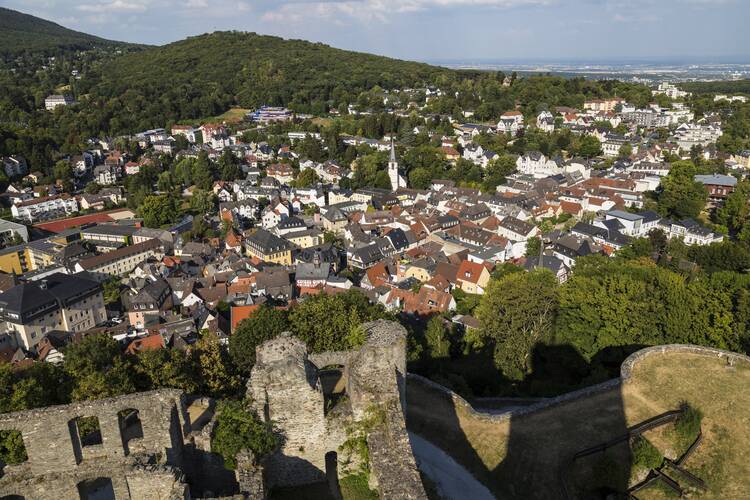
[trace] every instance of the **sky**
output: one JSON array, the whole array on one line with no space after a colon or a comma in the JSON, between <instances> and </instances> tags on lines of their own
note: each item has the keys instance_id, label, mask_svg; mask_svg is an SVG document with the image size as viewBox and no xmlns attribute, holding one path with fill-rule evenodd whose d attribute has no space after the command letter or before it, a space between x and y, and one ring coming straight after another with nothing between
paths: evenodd
<instances>
[{"instance_id":1,"label":"sky","mask_svg":"<svg viewBox=\"0 0 750 500\"><path fill-rule=\"evenodd\" d=\"M321 42L337 47L426 62L507 61L573 61L671 60L750 62L750 31L746 28L750 15L750 0L0 0L0 5L54 21L66 27L111 39L159 45L216 30L239 30Z\"/></svg>"}]
</instances>

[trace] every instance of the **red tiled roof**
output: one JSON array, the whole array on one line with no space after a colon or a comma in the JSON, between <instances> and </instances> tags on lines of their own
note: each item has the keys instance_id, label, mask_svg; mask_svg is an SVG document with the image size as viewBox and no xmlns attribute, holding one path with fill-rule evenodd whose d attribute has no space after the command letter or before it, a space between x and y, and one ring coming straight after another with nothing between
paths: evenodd
<instances>
[{"instance_id":1,"label":"red tiled roof","mask_svg":"<svg viewBox=\"0 0 750 500\"><path fill-rule=\"evenodd\" d=\"M260 308L260 305L255 304L253 305L239 306L235 306L231 307L230 311L231 319L231 332L235 331L237 325L243 320L248 318L252 316L255 311Z\"/></svg>"},{"instance_id":2,"label":"red tiled roof","mask_svg":"<svg viewBox=\"0 0 750 500\"><path fill-rule=\"evenodd\" d=\"M139 352L150 351L162 349L165 347L163 337L159 334L154 334L143 338L132 341L124 351L128 354L136 354Z\"/></svg>"},{"instance_id":3,"label":"red tiled roof","mask_svg":"<svg viewBox=\"0 0 750 500\"><path fill-rule=\"evenodd\" d=\"M477 284L484 268L483 265L466 260L464 260L459 267L457 275L457 279Z\"/></svg>"}]
</instances>

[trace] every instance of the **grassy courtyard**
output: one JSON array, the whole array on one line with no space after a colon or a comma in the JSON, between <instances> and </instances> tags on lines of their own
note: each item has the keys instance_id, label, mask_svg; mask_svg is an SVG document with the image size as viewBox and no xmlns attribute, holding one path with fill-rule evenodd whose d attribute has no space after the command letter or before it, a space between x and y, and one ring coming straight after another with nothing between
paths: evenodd
<instances>
[{"instance_id":1,"label":"grassy courtyard","mask_svg":"<svg viewBox=\"0 0 750 500\"><path fill-rule=\"evenodd\" d=\"M750 366L740 363L730 368L721 359L691 354L671 353L646 358L635 369L631 381L624 387L505 422L495 422L471 415L468 411L455 407L450 399L414 380L409 381L407 391L408 428L438 445L470 470L499 497L542 497L560 491L559 473L563 462L575 452L623 434L628 427L660 413L678 408L681 402L686 401L703 412L703 443L685 465L687 469L706 481L708 488L702 498L742 498L750 486L750 476L748 472L750 436ZM609 450L611 483L625 489L632 475L627 446ZM669 429L649 432L648 437L667 457L678 450L670 450ZM639 491L638 498L667 498L670 492L658 486ZM575 485L591 471L576 470L569 482ZM591 460L592 466L603 461Z\"/></svg>"}]
</instances>

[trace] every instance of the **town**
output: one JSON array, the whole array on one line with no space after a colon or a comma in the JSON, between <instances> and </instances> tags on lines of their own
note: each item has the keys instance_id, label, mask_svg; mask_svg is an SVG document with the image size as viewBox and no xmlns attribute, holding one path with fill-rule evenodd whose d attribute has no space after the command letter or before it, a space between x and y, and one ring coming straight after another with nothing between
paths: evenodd
<instances>
[{"instance_id":1,"label":"town","mask_svg":"<svg viewBox=\"0 0 750 500\"><path fill-rule=\"evenodd\" d=\"M155 47L94 37L1 7L0 40L13 40L0 51L0 393L0 498L85 499L216 498L358 500L393 499L592 498L735 497L750 486L742 450L746 449L750 334L750 88L747 80L613 79L525 72L445 68L246 32L214 32Z\"/></svg>"},{"instance_id":2,"label":"town","mask_svg":"<svg viewBox=\"0 0 750 500\"><path fill-rule=\"evenodd\" d=\"M204 123L143 131L132 136L88 140L91 148L57 163L53 184L18 155L2 158L10 184L2 196L12 215L1 223L6 248L0 250L0 269L5 275L0 305L4 321L3 352L16 363L57 357L59 347L75 339L74 333L106 328L130 350L164 348L193 343L204 328L227 341L239 323L265 302L281 308L319 293L336 294L355 288L386 309L413 316L452 315L452 321L470 329L478 325L474 316L456 313L456 294L483 295L495 268L509 262L530 270L543 266L564 283L579 257L600 253L612 257L633 239L658 231L691 246L722 242L727 233L694 217L663 217L646 206L663 179L673 176L672 165L695 160L720 163L722 173L692 175L707 192L701 212L721 207L750 167L750 151L719 153L714 145L722 134L720 115L697 118L682 101L687 94L667 83L652 91L676 102L637 109L620 98L587 100L581 109L558 107L529 117L516 110L505 111L497 124L481 124L422 114L440 88L408 89L392 94L413 96L406 107L389 110L387 114L422 123L403 133L372 137L341 134L334 139L351 161L322 160L328 147L308 118L284 108L261 107L234 123ZM536 133L580 141L580 155L548 155L532 148L517 155L496 153L486 144L496 142L511 145ZM69 290L68 279L90 283L93 300L85 307L55 295L55 288ZM407 175L402 159L416 150L455 178L431 178L428 167L413 166ZM374 187L351 188L365 173L371 159L387 164L374 175ZM55 95L44 100L47 110L70 104L70 98ZM58 304L33 314L43 293ZM346 111L357 117L373 111L352 106ZM135 210L127 208L135 196L141 199ZM476 178L494 177L492 182L467 181ZM157 174L158 165L174 165Z\"/></svg>"}]
</instances>

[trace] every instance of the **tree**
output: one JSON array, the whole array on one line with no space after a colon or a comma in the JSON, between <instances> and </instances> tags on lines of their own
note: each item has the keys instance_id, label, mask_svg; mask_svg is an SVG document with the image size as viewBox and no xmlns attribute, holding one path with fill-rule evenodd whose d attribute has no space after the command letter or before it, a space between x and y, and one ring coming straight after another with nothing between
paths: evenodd
<instances>
[{"instance_id":1,"label":"tree","mask_svg":"<svg viewBox=\"0 0 750 500\"><path fill-rule=\"evenodd\" d=\"M717 223L726 226L733 233L739 232L744 225L750 214L750 205L747 200L750 196L750 182L746 181L742 181L737 184L734 191L727 197L723 205L717 209L715 219Z\"/></svg>"},{"instance_id":2,"label":"tree","mask_svg":"<svg viewBox=\"0 0 750 500\"><path fill-rule=\"evenodd\" d=\"M71 165L68 161L64 160L59 160L55 165L53 169L53 174L55 179L65 181L71 179L73 174Z\"/></svg>"},{"instance_id":3,"label":"tree","mask_svg":"<svg viewBox=\"0 0 750 500\"><path fill-rule=\"evenodd\" d=\"M10 465L23 463L28 459L21 432L13 430L0 430L0 460L4 464L10 464Z\"/></svg>"},{"instance_id":4,"label":"tree","mask_svg":"<svg viewBox=\"0 0 750 500\"><path fill-rule=\"evenodd\" d=\"M296 149L300 154L302 158L306 158L318 162L324 161L326 155L319 140L310 135L306 135L299 143ZM337 143L333 141L335 145Z\"/></svg>"},{"instance_id":5,"label":"tree","mask_svg":"<svg viewBox=\"0 0 750 500\"><path fill-rule=\"evenodd\" d=\"M103 290L104 300L105 304L107 305L118 302L120 300L121 292L121 285L120 280L115 277L111 277L103 283L104 292Z\"/></svg>"},{"instance_id":6,"label":"tree","mask_svg":"<svg viewBox=\"0 0 750 500\"><path fill-rule=\"evenodd\" d=\"M225 148L217 162L221 180L232 181L242 177L242 171L239 164L239 159L234 155L230 149Z\"/></svg>"},{"instance_id":7,"label":"tree","mask_svg":"<svg viewBox=\"0 0 750 500\"><path fill-rule=\"evenodd\" d=\"M176 182L182 183L185 186L189 186L193 184L193 168L195 163L195 159L187 157L180 160L174 167L174 175Z\"/></svg>"},{"instance_id":8,"label":"tree","mask_svg":"<svg viewBox=\"0 0 750 500\"><path fill-rule=\"evenodd\" d=\"M144 225L151 228L157 228L175 221L179 214L178 200L169 195L164 194L156 195L146 196L138 209L139 214L144 220Z\"/></svg>"},{"instance_id":9,"label":"tree","mask_svg":"<svg viewBox=\"0 0 750 500\"><path fill-rule=\"evenodd\" d=\"M302 170L292 182L292 187L303 188L312 186L316 184L320 181L320 177L314 169L308 168L309 169Z\"/></svg>"},{"instance_id":10,"label":"tree","mask_svg":"<svg viewBox=\"0 0 750 500\"><path fill-rule=\"evenodd\" d=\"M70 344L64 348L65 361L64 366L65 373L71 377L73 386L71 396L75 400L99 399L134 392L136 388L132 367L122 358L119 345L113 338L105 334L86 335L80 342Z\"/></svg>"},{"instance_id":11,"label":"tree","mask_svg":"<svg viewBox=\"0 0 750 500\"><path fill-rule=\"evenodd\" d=\"M626 142L619 149L618 154L618 158L623 159L629 158L632 154L632 146L631 144Z\"/></svg>"},{"instance_id":12,"label":"tree","mask_svg":"<svg viewBox=\"0 0 750 500\"><path fill-rule=\"evenodd\" d=\"M431 171L423 167L417 167L409 172L409 184L411 188L416 189L426 189L430 186L432 179L432 175Z\"/></svg>"},{"instance_id":13,"label":"tree","mask_svg":"<svg viewBox=\"0 0 750 500\"><path fill-rule=\"evenodd\" d=\"M694 180L694 175L699 172L691 161L679 161L673 163L669 174L661 180L661 186L658 195L658 207L661 214L667 216L679 219L697 217L704 208L708 194L706 190L702 184Z\"/></svg>"},{"instance_id":14,"label":"tree","mask_svg":"<svg viewBox=\"0 0 750 500\"><path fill-rule=\"evenodd\" d=\"M484 180L482 184L482 190L485 192L494 192L497 186L504 183L507 176L516 171L516 159L513 155L504 154L489 163L485 172Z\"/></svg>"},{"instance_id":15,"label":"tree","mask_svg":"<svg viewBox=\"0 0 750 500\"><path fill-rule=\"evenodd\" d=\"M95 182L90 182L85 186L84 191L89 194L97 194L101 190L101 186Z\"/></svg>"},{"instance_id":16,"label":"tree","mask_svg":"<svg viewBox=\"0 0 750 500\"><path fill-rule=\"evenodd\" d=\"M172 190L175 186L175 185L171 171L167 170L159 174L157 181L157 189L161 192L168 192Z\"/></svg>"},{"instance_id":17,"label":"tree","mask_svg":"<svg viewBox=\"0 0 750 500\"><path fill-rule=\"evenodd\" d=\"M551 339L552 325L558 305L557 288L557 280L553 274L544 269L526 273L511 273L497 280L492 280L476 311L481 327L481 334L494 343L494 358L496 366L501 369L506 377L515 380L521 380L531 372L531 355L533 349L537 344Z\"/></svg>"},{"instance_id":18,"label":"tree","mask_svg":"<svg viewBox=\"0 0 750 500\"><path fill-rule=\"evenodd\" d=\"M192 180L197 187L204 190L209 190L212 188L214 180L213 166L205 151L201 151L197 159L192 166Z\"/></svg>"},{"instance_id":19,"label":"tree","mask_svg":"<svg viewBox=\"0 0 750 500\"><path fill-rule=\"evenodd\" d=\"M278 441L272 430L270 424L262 422L250 408L249 404L245 401L221 401L217 406L217 419L211 438L211 451L222 456L226 467L234 470L237 466L236 457L239 452L245 450L251 450L258 460L274 451L278 445Z\"/></svg>"},{"instance_id":20,"label":"tree","mask_svg":"<svg viewBox=\"0 0 750 500\"><path fill-rule=\"evenodd\" d=\"M167 387L180 389L189 393L195 393L199 391L198 374L198 368L193 358L182 351L177 349L159 349L140 352L135 358L135 369L139 376L138 380L141 385L140 390L148 390Z\"/></svg>"},{"instance_id":21,"label":"tree","mask_svg":"<svg viewBox=\"0 0 750 500\"><path fill-rule=\"evenodd\" d=\"M263 305L249 317L241 321L230 337L229 346L229 353L236 366L244 373L249 375L250 370L255 363L256 348L264 342L273 338L290 328L285 311Z\"/></svg>"},{"instance_id":22,"label":"tree","mask_svg":"<svg viewBox=\"0 0 750 500\"><path fill-rule=\"evenodd\" d=\"M235 372L235 368L232 364L228 354L215 336L205 331L200 339L195 343L193 352L200 371L201 385L203 392L213 397L225 397L237 394L241 387L241 380Z\"/></svg>"},{"instance_id":23,"label":"tree","mask_svg":"<svg viewBox=\"0 0 750 500\"><path fill-rule=\"evenodd\" d=\"M212 191L208 191L201 189L195 189L190 199L190 207L197 215L202 217L215 211L216 203L216 196Z\"/></svg>"},{"instance_id":24,"label":"tree","mask_svg":"<svg viewBox=\"0 0 750 500\"><path fill-rule=\"evenodd\" d=\"M450 342L448 338L443 318L440 316L434 316L428 323L425 335L425 339L430 357L433 359L442 359L450 357Z\"/></svg>"},{"instance_id":25,"label":"tree","mask_svg":"<svg viewBox=\"0 0 750 500\"><path fill-rule=\"evenodd\" d=\"M527 240L526 252L525 253L526 257L534 257L534 256L538 257L540 253L541 249L541 238L537 237L534 237Z\"/></svg>"},{"instance_id":26,"label":"tree","mask_svg":"<svg viewBox=\"0 0 750 500\"><path fill-rule=\"evenodd\" d=\"M586 158L591 158L597 156L601 154L601 144L597 138L593 136L587 135L579 139L577 150L578 154Z\"/></svg>"},{"instance_id":27,"label":"tree","mask_svg":"<svg viewBox=\"0 0 750 500\"><path fill-rule=\"evenodd\" d=\"M312 352L319 352L351 349L359 346L354 342L359 337L352 330L363 322L387 318L387 314L381 305L372 305L365 295L357 291L348 291L337 295L319 294L306 300L292 309L289 315L289 321L292 332L305 341Z\"/></svg>"}]
</instances>

